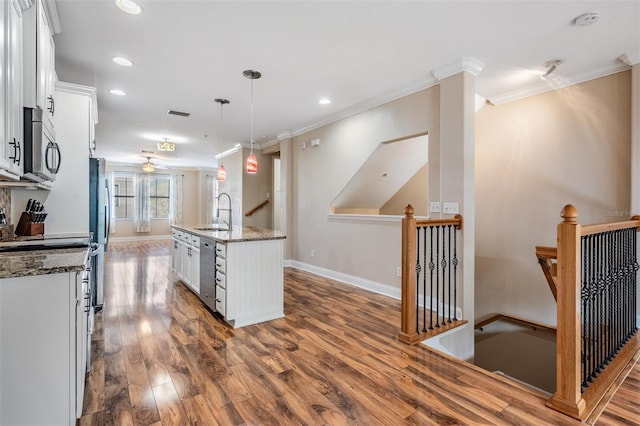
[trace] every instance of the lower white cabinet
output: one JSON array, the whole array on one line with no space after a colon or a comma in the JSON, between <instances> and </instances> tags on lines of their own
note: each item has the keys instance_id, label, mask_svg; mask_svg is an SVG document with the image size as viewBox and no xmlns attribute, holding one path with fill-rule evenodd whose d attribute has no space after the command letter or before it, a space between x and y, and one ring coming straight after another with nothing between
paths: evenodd
<instances>
[{"instance_id":1,"label":"lower white cabinet","mask_svg":"<svg viewBox=\"0 0 640 426\"><path fill-rule=\"evenodd\" d=\"M173 269L176 277L184 283L197 294L199 294L200 288L200 237L183 231L174 230L172 233L173 237Z\"/></svg>"},{"instance_id":2,"label":"lower white cabinet","mask_svg":"<svg viewBox=\"0 0 640 426\"><path fill-rule=\"evenodd\" d=\"M87 320L85 290L81 272L72 272L1 279L0 287L0 425L75 425L77 417L81 414L86 366Z\"/></svg>"}]
</instances>

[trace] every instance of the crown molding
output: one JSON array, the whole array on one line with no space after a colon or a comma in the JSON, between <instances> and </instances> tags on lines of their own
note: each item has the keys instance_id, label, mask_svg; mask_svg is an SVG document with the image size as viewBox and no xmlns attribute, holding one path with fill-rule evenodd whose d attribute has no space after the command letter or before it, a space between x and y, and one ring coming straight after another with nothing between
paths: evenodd
<instances>
[{"instance_id":1,"label":"crown molding","mask_svg":"<svg viewBox=\"0 0 640 426\"><path fill-rule=\"evenodd\" d=\"M476 76L481 72L485 64L473 57L463 57L458 60L439 68L431 70L433 77L439 80L464 72L468 72L475 76Z\"/></svg>"},{"instance_id":2,"label":"crown molding","mask_svg":"<svg viewBox=\"0 0 640 426\"><path fill-rule=\"evenodd\" d=\"M536 95L541 94L588 81L625 71L629 69L628 66L620 61L613 65L590 71L568 78L548 80L549 81L540 80L540 83L523 88L497 95L488 97L488 98L494 105L498 105Z\"/></svg>"},{"instance_id":3,"label":"crown molding","mask_svg":"<svg viewBox=\"0 0 640 426\"><path fill-rule=\"evenodd\" d=\"M48 19L48 21L52 30L52 34L57 34L61 32L61 26L59 17L56 5L55 0L42 0L42 5L43 3L45 13Z\"/></svg>"},{"instance_id":4,"label":"crown molding","mask_svg":"<svg viewBox=\"0 0 640 426\"><path fill-rule=\"evenodd\" d=\"M632 53L625 53L621 55L618 59L624 63L629 66L632 66L640 63L640 51Z\"/></svg>"},{"instance_id":5,"label":"crown molding","mask_svg":"<svg viewBox=\"0 0 640 426\"><path fill-rule=\"evenodd\" d=\"M311 123L290 132L290 137L294 137L360 113L385 104L420 91L430 88L438 84L437 80L431 76L426 76L425 78L382 95L357 104L342 110L320 121Z\"/></svg>"}]
</instances>

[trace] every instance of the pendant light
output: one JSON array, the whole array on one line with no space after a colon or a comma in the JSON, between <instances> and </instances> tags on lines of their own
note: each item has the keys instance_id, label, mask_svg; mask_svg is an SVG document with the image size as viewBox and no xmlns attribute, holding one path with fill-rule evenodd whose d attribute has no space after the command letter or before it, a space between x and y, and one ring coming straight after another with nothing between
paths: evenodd
<instances>
[{"instance_id":1,"label":"pendant light","mask_svg":"<svg viewBox=\"0 0 640 426\"><path fill-rule=\"evenodd\" d=\"M223 148L223 106L230 103L230 101L226 99L218 98L214 101L220 104L220 140L221 148ZM220 156L220 163L217 170L216 179L219 181L226 181L226 170L222 162L222 156Z\"/></svg>"},{"instance_id":2,"label":"pendant light","mask_svg":"<svg viewBox=\"0 0 640 426\"><path fill-rule=\"evenodd\" d=\"M254 113L253 90L253 80L257 79L261 77L261 73L257 71L251 70L244 70L243 75L251 80L251 146L251 150L249 155L246 161L246 172L249 174L256 174L258 169L258 164L256 156L253 152L254 136Z\"/></svg>"}]
</instances>

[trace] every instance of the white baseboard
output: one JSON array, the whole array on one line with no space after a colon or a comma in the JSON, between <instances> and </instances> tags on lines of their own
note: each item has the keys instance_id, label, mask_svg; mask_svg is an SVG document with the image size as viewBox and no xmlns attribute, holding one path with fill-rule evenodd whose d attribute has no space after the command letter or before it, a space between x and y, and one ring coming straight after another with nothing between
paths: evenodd
<instances>
[{"instance_id":1,"label":"white baseboard","mask_svg":"<svg viewBox=\"0 0 640 426\"><path fill-rule=\"evenodd\" d=\"M294 260L285 260L285 267L293 267L299 269L357 287L376 293L391 297L397 299L401 299L401 289L363 278L331 270L317 266L308 264Z\"/></svg>"},{"instance_id":2,"label":"white baseboard","mask_svg":"<svg viewBox=\"0 0 640 426\"><path fill-rule=\"evenodd\" d=\"M166 235L146 235L136 236L118 237L110 236L109 239L110 242L132 242L137 241L160 240L170 240L172 237L168 234Z\"/></svg>"}]
</instances>

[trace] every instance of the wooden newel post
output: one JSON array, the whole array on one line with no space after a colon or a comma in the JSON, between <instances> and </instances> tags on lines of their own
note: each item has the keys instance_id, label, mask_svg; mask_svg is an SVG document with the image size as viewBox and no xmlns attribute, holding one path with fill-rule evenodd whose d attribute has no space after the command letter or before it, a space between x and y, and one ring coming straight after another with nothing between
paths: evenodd
<instances>
[{"instance_id":1,"label":"wooden newel post","mask_svg":"<svg viewBox=\"0 0 640 426\"><path fill-rule=\"evenodd\" d=\"M556 391L552 398L547 402L548 406L580 420L587 406L581 394L581 325L580 296L581 284L580 280L581 256L581 227L577 222L577 209L572 205L568 204L562 209L561 216L563 220L557 227L557 350Z\"/></svg>"},{"instance_id":2,"label":"wooden newel post","mask_svg":"<svg viewBox=\"0 0 640 426\"><path fill-rule=\"evenodd\" d=\"M417 331L416 320L416 277L415 273L416 261L416 220L413 215L415 209L409 204L405 209L405 216L402 221L402 259L401 263L402 277L402 285L401 292L402 296L401 305L401 330L398 336L400 340L406 343L411 344L417 343L420 339L420 335Z\"/></svg>"}]
</instances>

